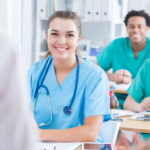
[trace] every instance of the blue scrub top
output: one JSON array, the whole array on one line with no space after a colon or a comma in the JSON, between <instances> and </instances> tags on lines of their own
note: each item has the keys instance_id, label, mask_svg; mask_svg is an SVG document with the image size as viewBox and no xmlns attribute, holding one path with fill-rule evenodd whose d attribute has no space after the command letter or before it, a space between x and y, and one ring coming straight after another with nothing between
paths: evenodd
<instances>
[{"instance_id":1,"label":"blue scrub top","mask_svg":"<svg viewBox=\"0 0 150 150\"><path fill-rule=\"evenodd\" d=\"M51 64L45 79L43 83L48 89L50 94L50 100L52 112L52 121L50 125L42 126L39 128L44 129L66 129L76 127L84 124L84 120L86 117L98 115L105 115L105 118L110 112L109 88L108 79L105 73L101 68L85 58L83 62L80 64L79 79L76 95L75 99L72 106L73 112L71 115L66 115L62 112L64 107L69 105L74 92L76 76L76 72L77 68L76 68L65 78L63 82L59 85L55 74L55 70L53 60ZM35 107L35 119L38 125L41 123L47 124L51 119L51 115L49 103L46 93L45 89L40 88L37 97ZM32 98L39 80L39 83L42 78L40 75L43 70L43 75L45 70L43 68L47 60L48 59L52 59L52 57L49 57L46 59L38 62L33 65L28 72L28 79L30 80L31 94ZM96 142L103 142L100 133Z\"/></svg>"}]
</instances>

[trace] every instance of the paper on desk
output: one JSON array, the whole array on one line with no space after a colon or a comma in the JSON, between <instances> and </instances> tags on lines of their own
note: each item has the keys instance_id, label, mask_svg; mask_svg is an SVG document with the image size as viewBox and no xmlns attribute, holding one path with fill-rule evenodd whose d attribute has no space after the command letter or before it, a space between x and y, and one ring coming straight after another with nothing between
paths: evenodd
<instances>
[{"instance_id":1,"label":"paper on desk","mask_svg":"<svg viewBox=\"0 0 150 150\"><path fill-rule=\"evenodd\" d=\"M57 143L53 142L37 142L37 149L35 150L46 150L44 149L49 150L54 150L54 147L56 147L56 150L74 150L83 144L81 143L61 143L55 142Z\"/></svg>"},{"instance_id":2,"label":"paper on desk","mask_svg":"<svg viewBox=\"0 0 150 150\"><path fill-rule=\"evenodd\" d=\"M112 114L116 114L117 113L119 117L122 116L128 116L136 114L135 112L125 110L117 109L110 109L112 110Z\"/></svg>"},{"instance_id":3,"label":"paper on desk","mask_svg":"<svg viewBox=\"0 0 150 150\"><path fill-rule=\"evenodd\" d=\"M128 119L135 120L141 120L137 118L142 117L144 117L144 115L149 114L150 116L150 112L139 112L141 113L136 113L131 117Z\"/></svg>"},{"instance_id":4,"label":"paper on desk","mask_svg":"<svg viewBox=\"0 0 150 150\"><path fill-rule=\"evenodd\" d=\"M36 145L36 150L44 150L46 147L51 146L55 143L49 142L37 142Z\"/></svg>"},{"instance_id":5,"label":"paper on desk","mask_svg":"<svg viewBox=\"0 0 150 150\"><path fill-rule=\"evenodd\" d=\"M129 87L131 84L132 83L126 84L116 84L115 82L109 81L109 85L114 86L116 88L114 89L121 90L125 90L126 91Z\"/></svg>"}]
</instances>

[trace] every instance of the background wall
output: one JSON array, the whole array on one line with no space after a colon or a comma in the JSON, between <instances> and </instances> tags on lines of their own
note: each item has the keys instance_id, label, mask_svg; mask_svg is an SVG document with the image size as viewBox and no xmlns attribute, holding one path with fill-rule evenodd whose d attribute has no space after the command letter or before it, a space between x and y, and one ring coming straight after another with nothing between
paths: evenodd
<instances>
[{"instance_id":1,"label":"background wall","mask_svg":"<svg viewBox=\"0 0 150 150\"><path fill-rule=\"evenodd\" d=\"M140 9L141 5L140 7L142 1L145 1L143 0L129 0L128 3L128 9L129 11L134 10L140 10L141 8Z\"/></svg>"},{"instance_id":2,"label":"background wall","mask_svg":"<svg viewBox=\"0 0 150 150\"><path fill-rule=\"evenodd\" d=\"M35 45L36 29L36 0L22 0L22 13L21 22L22 26L21 31L21 40L22 54L23 64L25 68L26 72L28 70L33 63L35 58L34 56L35 50Z\"/></svg>"},{"instance_id":3,"label":"background wall","mask_svg":"<svg viewBox=\"0 0 150 150\"><path fill-rule=\"evenodd\" d=\"M129 3L128 8L129 11L134 10L145 10L145 12L147 12L150 16L150 0L129 0L129 1L128 5ZM147 34L148 37L150 37L150 29L149 32Z\"/></svg>"},{"instance_id":4,"label":"background wall","mask_svg":"<svg viewBox=\"0 0 150 150\"><path fill-rule=\"evenodd\" d=\"M8 15L7 10L8 10L7 7L7 0L0 0L0 24L7 28L8 24L8 22L7 15Z\"/></svg>"},{"instance_id":5,"label":"background wall","mask_svg":"<svg viewBox=\"0 0 150 150\"><path fill-rule=\"evenodd\" d=\"M18 45L18 46L21 50L22 57L23 63L27 71L34 62L35 58L35 49L36 25L36 1L38 0L0 0L0 24L4 26L7 30L12 38ZM129 0L128 3L128 9L129 11L133 9L135 10L139 10L144 9L149 12L150 8L150 0ZM97 38L106 38L104 37L100 37L100 33L98 30L99 34L94 37L94 41ZM87 25L83 24L84 29L82 30L87 29L89 25ZM108 27L106 26L104 32L103 30L104 34ZM90 36L90 33L88 33L85 36ZM150 32L149 31L148 36L150 36ZM21 13L17 12L21 11ZM96 23L95 26L97 26ZM84 38L84 34L83 37Z\"/></svg>"}]
</instances>

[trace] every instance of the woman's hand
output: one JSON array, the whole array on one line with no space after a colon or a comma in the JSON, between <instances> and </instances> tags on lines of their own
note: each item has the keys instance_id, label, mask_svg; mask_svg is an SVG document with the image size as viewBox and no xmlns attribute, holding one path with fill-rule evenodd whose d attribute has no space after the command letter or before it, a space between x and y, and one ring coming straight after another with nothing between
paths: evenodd
<instances>
[{"instance_id":1,"label":"woman's hand","mask_svg":"<svg viewBox=\"0 0 150 150\"><path fill-rule=\"evenodd\" d=\"M113 74L112 75L112 80L116 82L118 84L122 83L126 84L130 84L128 83L132 82L132 77L131 73L127 70L126 70L121 69L117 71Z\"/></svg>"},{"instance_id":2,"label":"woman's hand","mask_svg":"<svg viewBox=\"0 0 150 150\"><path fill-rule=\"evenodd\" d=\"M135 145L134 150L148 150L150 147L150 139L145 141L141 141L139 136L136 134L135 134L133 138ZM121 133L120 135L119 142L118 140L117 145L120 145L116 148L119 150L120 150L119 146L125 146L126 148L124 149L129 150L133 150L133 146L132 148L131 146L125 137L123 133Z\"/></svg>"},{"instance_id":3,"label":"woman's hand","mask_svg":"<svg viewBox=\"0 0 150 150\"><path fill-rule=\"evenodd\" d=\"M150 110L150 97L146 98L143 98L145 99L141 102L140 106L139 110L140 108L140 112L142 112Z\"/></svg>"}]
</instances>

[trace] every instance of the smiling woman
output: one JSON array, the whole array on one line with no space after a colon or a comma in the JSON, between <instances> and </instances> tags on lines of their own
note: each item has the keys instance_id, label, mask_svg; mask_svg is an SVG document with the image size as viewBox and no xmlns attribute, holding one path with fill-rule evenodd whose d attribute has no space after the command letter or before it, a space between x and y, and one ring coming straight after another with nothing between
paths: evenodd
<instances>
[{"instance_id":1,"label":"smiling woman","mask_svg":"<svg viewBox=\"0 0 150 150\"><path fill-rule=\"evenodd\" d=\"M48 18L46 32L46 36L48 40L49 37L48 36L50 32L54 32L50 34L52 35L56 35L55 36L59 34L58 32L59 31L52 28L54 26L57 24L57 28L61 28L60 27L64 30L62 31L66 31L65 35L66 34L69 40L70 37L70 39L74 39L74 35L76 39L76 40L80 41L82 37L81 34L82 36L82 32L81 30L82 26L80 17L79 17L74 13L70 13L72 12L67 11L67 13L63 13L63 15L59 10L58 12L54 14L50 17ZM44 59L47 58L47 57L52 55L51 51L48 51L46 55L45 54ZM73 30L71 31L70 29L70 32L68 26L70 22L73 26ZM75 52L79 57L81 57L80 53L77 48L77 46ZM63 27L62 25L62 21L64 22ZM52 21L55 23L52 23L50 22ZM54 25L52 26L50 26L50 24ZM54 19L57 21L53 21Z\"/></svg>"},{"instance_id":2,"label":"smiling woman","mask_svg":"<svg viewBox=\"0 0 150 150\"><path fill-rule=\"evenodd\" d=\"M103 140L100 134L100 131L103 120L105 121L110 119L110 113L109 90L108 80L106 75L103 70L93 63L86 59L82 59L80 55L78 54L77 47L82 37L81 32L81 21L79 17L73 12L69 11L58 11L53 14L48 20L47 25L46 36L47 38L49 51L45 57L45 59L36 63L32 66L28 72L28 77L30 84L33 105L34 107L33 111L36 123L35 128L37 128L40 134L41 141L77 142L96 142L102 142Z\"/></svg>"},{"instance_id":3,"label":"smiling woman","mask_svg":"<svg viewBox=\"0 0 150 150\"><path fill-rule=\"evenodd\" d=\"M77 45L81 39L81 37L78 32L75 24L73 20L67 20L59 18L55 18L55 19L51 21L50 26L50 27L46 33L46 36L48 40L48 47L53 56L53 58L54 60L56 56L58 59L62 59L69 58L71 54L74 58L74 50L75 50Z\"/></svg>"}]
</instances>

